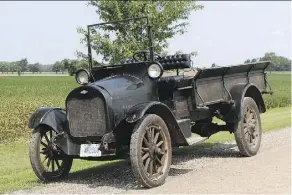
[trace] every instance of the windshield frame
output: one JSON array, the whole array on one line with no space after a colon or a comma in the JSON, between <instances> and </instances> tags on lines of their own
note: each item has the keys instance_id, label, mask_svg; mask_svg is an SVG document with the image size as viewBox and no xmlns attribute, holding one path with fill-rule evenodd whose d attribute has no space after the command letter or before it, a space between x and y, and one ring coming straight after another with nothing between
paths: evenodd
<instances>
[{"instance_id":1,"label":"windshield frame","mask_svg":"<svg viewBox=\"0 0 292 195\"><path fill-rule=\"evenodd\" d=\"M150 60L153 61L154 61L154 51L152 33L152 29L150 23L149 17L147 14L147 16L131 18L120 20L105 22L95 24L87 25L87 33L86 37L87 39L88 55L89 71L91 71L93 67L92 50L90 42L91 42L90 35L90 30L91 28L100 26L110 24L120 23L130 21L134 21L146 19L147 31L148 38L149 42L148 44L150 53Z\"/></svg>"}]
</instances>

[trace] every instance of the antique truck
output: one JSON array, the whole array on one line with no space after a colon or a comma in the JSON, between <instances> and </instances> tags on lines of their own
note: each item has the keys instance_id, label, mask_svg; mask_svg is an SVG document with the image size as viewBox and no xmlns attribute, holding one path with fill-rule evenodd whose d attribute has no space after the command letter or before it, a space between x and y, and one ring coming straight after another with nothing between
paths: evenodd
<instances>
[{"instance_id":1,"label":"antique truck","mask_svg":"<svg viewBox=\"0 0 292 195\"><path fill-rule=\"evenodd\" d=\"M43 181L53 181L67 176L71 168L73 159L100 160L105 157L118 158L130 158L132 170L137 181L147 188L155 187L163 184L167 178L172 160L172 147L189 146L201 142L220 131L227 131L234 134L236 142L240 152L243 156L250 157L256 155L260 147L262 131L260 113L264 113L266 110L262 95L271 93L271 89L266 79L265 71L271 62L262 62L214 68L196 69L195 74L187 76L178 72L188 69L193 70L191 64L192 60L190 54L162 56L154 52L152 33L148 16L87 26L88 55L89 63L88 69L81 69L77 71L75 77L80 86L72 90L67 96L65 102L66 108L48 107L38 108L30 117L28 125L32 130L29 153L32 168L38 178ZM93 65L91 46L91 28L102 25L114 24L145 19L147 26L147 33L149 41L149 49L133 53L133 59L128 59L116 64L101 66ZM225 122L223 126L213 122L214 116ZM165 71L173 70L176 74L172 75L164 75Z\"/></svg>"}]
</instances>

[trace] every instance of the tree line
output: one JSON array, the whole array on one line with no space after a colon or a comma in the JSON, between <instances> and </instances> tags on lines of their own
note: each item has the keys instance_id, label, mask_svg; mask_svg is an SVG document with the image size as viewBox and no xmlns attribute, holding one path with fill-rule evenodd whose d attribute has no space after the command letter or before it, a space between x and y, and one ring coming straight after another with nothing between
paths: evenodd
<instances>
[{"instance_id":1,"label":"tree line","mask_svg":"<svg viewBox=\"0 0 292 195\"><path fill-rule=\"evenodd\" d=\"M57 61L53 64L42 64L38 62L36 63L29 64L27 58L24 58L18 61L9 62L5 61L0 61L0 72L2 72L2 74L7 74L9 73L14 74L18 74L19 76L25 72L32 72L33 74L37 73L48 72L62 73L62 74L67 73L72 76L78 69L83 68L87 68L88 66L88 62L84 59L66 59L59 61Z\"/></svg>"},{"instance_id":2,"label":"tree line","mask_svg":"<svg viewBox=\"0 0 292 195\"><path fill-rule=\"evenodd\" d=\"M38 63L29 64L27 58L25 58L18 61L10 62L0 61L0 71L2 74L15 73L19 75L19 76L25 72L39 73L46 72L55 72L56 74L60 73L65 74L74 75L77 70L81 68L88 68L88 61L85 59L66 59L59 61L57 61L53 64L48 64L46 65ZM273 52L267 52L263 57L255 58L248 59L243 62L246 63L250 63L264 61L271 61L271 65L266 69L269 71L291 71L291 60L282 56L278 56ZM184 52L179 50L175 54L180 54ZM198 54L194 51L191 55L195 56ZM212 67L216 67L218 65L213 62ZM95 60L94 63L95 65L99 65Z\"/></svg>"},{"instance_id":3,"label":"tree line","mask_svg":"<svg viewBox=\"0 0 292 195\"><path fill-rule=\"evenodd\" d=\"M285 57L276 55L274 52L266 52L263 57L248 59L243 63L250 63L264 61L271 61L271 65L266 69L269 71L291 71L291 59L289 59Z\"/></svg>"}]
</instances>

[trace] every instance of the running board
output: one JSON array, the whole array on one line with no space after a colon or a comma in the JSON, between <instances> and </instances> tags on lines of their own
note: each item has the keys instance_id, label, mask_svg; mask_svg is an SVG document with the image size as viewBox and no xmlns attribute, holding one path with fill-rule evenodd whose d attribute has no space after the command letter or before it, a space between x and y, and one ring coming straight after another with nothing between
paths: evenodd
<instances>
[{"instance_id":1,"label":"running board","mask_svg":"<svg viewBox=\"0 0 292 195\"><path fill-rule=\"evenodd\" d=\"M189 145L190 146L195 144L200 143L206 140L207 139L209 138L205 137L201 137L193 136L191 137L186 139Z\"/></svg>"}]
</instances>

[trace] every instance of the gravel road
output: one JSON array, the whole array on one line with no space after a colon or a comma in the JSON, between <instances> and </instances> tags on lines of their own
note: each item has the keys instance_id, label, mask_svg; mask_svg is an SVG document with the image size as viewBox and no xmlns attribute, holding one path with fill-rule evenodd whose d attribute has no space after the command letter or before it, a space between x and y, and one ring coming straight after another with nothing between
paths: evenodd
<instances>
[{"instance_id":1,"label":"gravel road","mask_svg":"<svg viewBox=\"0 0 292 195\"><path fill-rule=\"evenodd\" d=\"M240 157L235 142L215 145L207 148L202 144L195 147L179 149L173 152L173 164L171 167L170 174L163 186L147 190L137 187L133 179L130 167L126 161L94 168L80 172L71 174L68 179L58 183L52 183L28 190L16 191L11 194L35 193L40 194L48 193L53 194L66 193L75 194L120 193L134 194L140 194L145 193L149 194L164 193L198 193L202 194L209 193L215 194L222 193L250 193L257 194L262 193L269 194L280 193L291 194L291 128L287 128L267 133L263 135L262 144L259 152L256 156L249 158Z\"/></svg>"}]
</instances>

